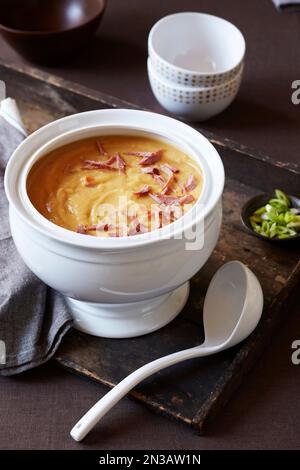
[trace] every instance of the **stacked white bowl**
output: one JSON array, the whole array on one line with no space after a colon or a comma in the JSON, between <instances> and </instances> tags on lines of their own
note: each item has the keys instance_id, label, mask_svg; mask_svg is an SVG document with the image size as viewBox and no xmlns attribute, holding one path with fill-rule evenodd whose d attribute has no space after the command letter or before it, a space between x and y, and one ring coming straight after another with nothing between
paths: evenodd
<instances>
[{"instance_id":1,"label":"stacked white bowl","mask_svg":"<svg viewBox=\"0 0 300 470\"><path fill-rule=\"evenodd\" d=\"M164 108L170 112L181 115L187 119L201 121L211 118L224 110L232 103L238 92L241 83L244 65L245 45L244 37L236 26L224 19L211 15L193 12L183 12L167 16L158 21L151 29L148 40L148 74L151 87L155 97Z\"/></svg>"}]
</instances>

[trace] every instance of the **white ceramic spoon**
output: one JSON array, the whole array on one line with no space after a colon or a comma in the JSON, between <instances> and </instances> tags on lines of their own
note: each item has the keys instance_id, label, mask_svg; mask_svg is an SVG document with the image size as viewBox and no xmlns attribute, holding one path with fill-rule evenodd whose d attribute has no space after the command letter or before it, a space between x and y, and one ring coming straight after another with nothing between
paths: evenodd
<instances>
[{"instance_id":1,"label":"white ceramic spoon","mask_svg":"<svg viewBox=\"0 0 300 470\"><path fill-rule=\"evenodd\" d=\"M77 441L81 441L104 415L122 398L139 383L153 374L165 368L185 360L213 354L233 346L245 339L255 328L261 317L263 306L263 293L259 282L253 272L240 262L234 261L225 264L217 271L210 283L204 302L203 317L205 340L201 345L165 356L146 364L129 375L111 390L90 409L71 430L70 435Z\"/></svg>"}]
</instances>

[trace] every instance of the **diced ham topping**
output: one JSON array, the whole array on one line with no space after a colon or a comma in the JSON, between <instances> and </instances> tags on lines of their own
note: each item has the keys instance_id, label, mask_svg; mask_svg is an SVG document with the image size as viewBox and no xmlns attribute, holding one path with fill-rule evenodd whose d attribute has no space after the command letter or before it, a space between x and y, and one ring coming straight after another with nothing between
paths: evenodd
<instances>
[{"instance_id":1,"label":"diced ham topping","mask_svg":"<svg viewBox=\"0 0 300 470\"><path fill-rule=\"evenodd\" d=\"M131 236L143 233L147 233L148 231L148 229L144 224L140 223L138 219L136 217L131 223L129 227L128 235Z\"/></svg>"},{"instance_id":2,"label":"diced ham topping","mask_svg":"<svg viewBox=\"0 0 300 470\"><path fill-rule=\"evenodd\" d=\"M198 184L194 176L192 175L190 175L185 185L185 190L189 192L194 190Z\"/></svg>"},{"instance_id":3,"label":"diced ham topping","mask_svg":"<svg viewBox=\"0 0 300 470\"><path fill-rule=\"evenodd\" d=\"M159 150L151 152L128 152L127 155L131 155L141 157L139 164L143 166L144 165L150 165L155 163L159 161L161 158L163 151L162 149Z\"/></svg>"},{"instance_id":4,"label":"diced ham topping","mask_svg":"<svg viewBox=\"0 0 300 470\"><path fill-rule=\"evenodd\" d=\"M163 187L161 193L165 195L172 191L172 183L176 180L176 176L175 178L174 174L179 172L180 171L176 168L169 166L171 165L166 164L162 164L160 167L162 171L163 171L167 174L168 178Z\"/></svg>"},{"instance_id":5,"label":"diced ham topping","mask_svg":"<svg viewBox=\"0 0 300 470\"><path fill-rule=\"evenodd\" d=\"M101 156L102 155L107 155L107 153L104 148L100 141L98 140L96 140L96 145L98 150Z\"/></svg>"},{"instance_id":6,"label":"diced ham topping","mask_svg":"<svg viewBox=\"0 0 300 470\"><path fill-rule=\"evenodd\" d=\"M87 234L87 226L82 224L78 225L77 229L77 233L83 234Z\"/></svg>"},{"instance_id":7,"label":"diced ham topping","mask_svg":"<svg viewBox=\"0 0 300 470\"><path fill-rule=\"evenodd\" d=\"M148 231L148 227L141 223L139 225L139 229L140 233L147 233Z\"/></svg>"},{"instance_id":8,"label":"diced ham topping","mask_svg":"<svg viewBox=\"0 0 300 470\"><path fill-rule=\"evenodd\" d=\"M86 234L91 231L104 231L106 232L113 229L114 228L113 225L106 223L102 223L98 224L92 225L91 226L80 224L77 228L77 233Z\"/></svg>"},{"instance_id":9,"label":"diced ham topping","mask_svg":"<svg viewBox=\"0 0 300 470\"><path fill-rule=\"evenodd\" d=\"M164 187L166 183L165 179L160 175L158 175L154 174L153 177L153 178L160 186Z\"/></svg>"},{"instance_id":10,"label":"diced ham topping","mask_svg":"<svg viewBox=\"0 0 300 470\"><path fill-rule=\"evenodd\" d=\"M191 203L194 199L193 195L188 195L180 197L164 195L162 194L152 194L150 193L149 195L153 200L159 204L170 205L181 205Z\"/></svg>"},{"instance_id":11,"label":"diced ham topping","mask_svg":"<svg viewBox=\"0 0 300 470\"><path fill-rule=\"evenodd\" d=\"M179 173L179 169L173 167L166 163L165 163L161 165L160 166L161 170L165 172L168 176L171 176L171 174Z\"/></svg>"},{"instance_id":12,"label":"diced ham topping","mask_svg":"<svg viewBox=\"0 0 300 470\"><path fill-rule=\"evenodd\" d=\"M158 168L154 167L148 167L150 168L144 167L146 168L141 168L141 172L147 174L151 175L156 182L162 186L164 186L166 182L164 178L160 175L160 171Z\"/></svg>"},{"instance_id":13,"label":"diced ham topping","mask_svg":"<svg viewBox=\"0 0 300 470\"><path fill-rule=\"evenodd\" d=\"M139 232L138 227L139 229L139 224L135 225L132 225L129 227L128 236L133 236L138 234Z\"/></svg>"},{"instance_id":14,"label":"diced ham topping","mask_svg":"<svg viewBox=\"0 0 300 470\"><path fill-rule=\"evenodd\" d=\"M179 203L179 198L175 196L171 196L159 194L149 194L149 195L153 200L159 204L172 205L178 205Z\"/></svg>"},{"instance_id":15,"label":"diced ham topping","mask_svg":"<svg viewBox=\"0 0 300 470\"><path fill-rule=\"evenodd\" d=\"M89 160L85 160L82 169L99 169L115 171L119 171L119 173L125 173L126 169L126 164L122 157L121 157L119 153L116 153L118 154L112 156L107 160L103 162L99 161ZM112 166L115 162L117 166Z\"/></svg>"},{"instance_id":16,"label":"diced ham topping","mask_svg":"<svg viewBox=\"0 0 300 470\"><path fill-rule=\"evenodd\" d=\"M148 195L151 190L151 187L148 185L147 184L143 185L137 192L133 193L138 196L143 196Z\"/></svg>"},{"instance_id":17,"label":"diced ham topping","mask_svg":"<svg viewBox=\"0 0 300 470\"><path fill-rule=\"evenodd\" d=\"M161 156L161 154L157 153L153 153L153 154L143 158L140 160L139 164L143 166L144 165L150 165L155 163L160 160Z\"/></svg>"},{"instance_id":18,"label":"diced ham topping","mask_svg":"<svg viewBox=\"0 0 300 470\"><path fill-rule=\"evenodd\" d=\"M147 174L149 174L153 176L154 175L160 175L160 170L158 168L154 167L144 167L146 168L141 168L141 172Z\"/></svg>"},{"instance_id":19,"label":"diced ham topping","mask_svg":"<svg viewBox=\"0 0 300 470\"><path fill-rule=\"evenodd\" d=\"M124 160L120 155L118 152L115 156L116 162L117 167L119 171L119 173L125 173L126 171L126 164Z\"/></svg>"},{"instance_id":20,"label":"diced ham topping","mask_svg":"<svg viewBox=\"0 0 300 470\"><path fill-rule=\"evenodd\" d=\"M181 190L182 194L183 195L187 194L186 193L186 190L184 185L183 184L180 180L177 180L177 183Z\"/></svg>"},{"instance_id":21,"label":"diced ham topping","mask_svg":"<svg viewBox=\"0 0 300 470\"><path fill-rule=\"evenodd\" d=\"M115 162L116 158L115 157L111 157L110 159L105 162L96 161L92 160L85 160L82 169L101 169L106 170L117 171L117 168L116 168L110 165Z\"/></svg>"},{"instance_id":22,"label":"diced ham topping","mask_svg":"<svg viewBox=\"0 0 300 470\"><path fill-rule=\"evenodd\" d=\"M106 223L101 223L96 226L95 230L101 231L105 231L106 232L113 229L113 225Z\"/></svg>"},{"instance_id":23,"label":"diced ham topping","mask_svg":"<svg viewBox=\"0 0 300 470\"><path fill-rule=\"evenodd\" d=\"M189 194L190 195L186 195L179 198L180 200L180 205L182 205L190 203L194 201L194 199L193 195Z\"/></svg>"},{"instance_id":24,"label":"diced ham topping","mask_svg":"<svg viewBox=\"0 0 300 470\"><path fill-rule=\"evenodd\" d=\"M111 156L105 163L108 165L111 165L116 162L116 158L117 159L116 155Z\"/></svg>"},{"instance_id":25,"label":"diced ham topping","mask_svg":"<svg viewBox=\"0 0 300 470\"><path fill-rule=\"evenodd\" d=\"M168 195L171 191L172 193L172 187L173 177L170 177L165 184L162 189L161 194L166 195Z\"/></svg>"},{"instance_id":26,"label":"diced ham topping","mask_svg":"<svg viewBox=\"0 0 300 470\"><path fill-rule=\"evenodd\" d=\"M164 194L169 194L167 193L171 190L171 186L175 178L173 173L171 173L168 177L168 178L163 187L161 193Z\"/></svg>"}]
</instances>

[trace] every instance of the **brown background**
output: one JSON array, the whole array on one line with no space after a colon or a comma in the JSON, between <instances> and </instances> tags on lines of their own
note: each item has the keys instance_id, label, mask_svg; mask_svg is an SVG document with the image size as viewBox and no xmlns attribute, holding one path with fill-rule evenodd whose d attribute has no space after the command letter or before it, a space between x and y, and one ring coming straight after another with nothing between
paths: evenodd
<instances>
[{"instance_id":1,"label":"brown background","mask_svg":"<svg viewBox=\"0 0 300 470\"><path fill-rule=\"evenodd\" d=\"M272 344L227 407L211 427L207 436L199 437L183 426L154 415L140 405L125 399L105 417L95 431L82 444L77 444L68 437L69 430L82 413L106 392L105 388L69 374L52 363L18 377L0 379L0 448L97 449L132 449L137 448L154 449L167 448L171 449L286 448L300 448L300 368L291 364L291 342L300 337L299 302L291 312L286 312L286 324L273 339ZM247 64L242 88L236 101L224 114L204 124L203 128L261 150L278 160L300 163L298 144L299 140L300 108L291 104L291 82L300 78L299 64L300 13L278 13L270 0L138 0L109 0L107 10L97 37L92 46L74 61L60 68L45 70L163 113L152 95L148 84L145 64L147 53L146 41L149 28L158 18L172 12L194 10L220 15L233 22L243 31L247 42ZM1 40L0 51L1 57L17 62L22 60Z\"/></svg>"}]
</instances>

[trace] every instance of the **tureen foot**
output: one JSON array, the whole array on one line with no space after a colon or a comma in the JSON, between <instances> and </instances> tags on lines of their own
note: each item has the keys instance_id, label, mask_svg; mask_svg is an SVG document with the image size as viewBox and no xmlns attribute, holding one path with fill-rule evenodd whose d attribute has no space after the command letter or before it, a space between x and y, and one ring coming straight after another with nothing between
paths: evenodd
<instances>
[{"instance_id":1,"label":"tureen foot","mask_svg":"<svg viewBox=\"0 0 300 470\"><path fill-rule=\"evenodd\" d=\"M139 336L150 333L164 326L176 317L180 312L184 306L187 300L189 292L189 284L188 282L170 293L146 300L132 303L116 304L110 304L90 303L67 298L66 299L74 319L74 325L76 329L95 336L111 338L126 338Z\"/></svg>"}]
</instances>

